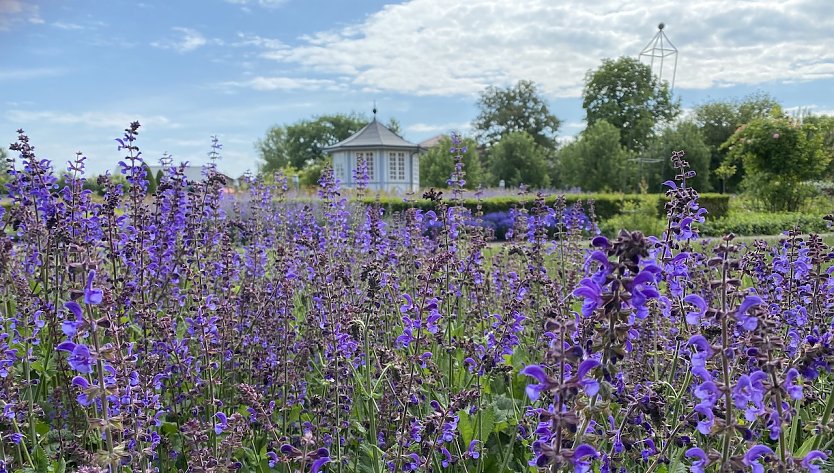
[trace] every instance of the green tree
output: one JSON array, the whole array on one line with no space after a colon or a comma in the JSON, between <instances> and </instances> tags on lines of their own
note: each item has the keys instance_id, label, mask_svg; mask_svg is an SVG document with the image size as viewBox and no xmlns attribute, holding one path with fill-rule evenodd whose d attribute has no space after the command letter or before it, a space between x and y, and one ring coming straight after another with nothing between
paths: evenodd
<instances>
[{"instance_id":1,"label":"green tree","mask_svg":"<svg viewBox=\"0 0 834 473\"><path fill-rule=\"evenodd\" d=\"M803 125L809 124L814 125L822 136L823 144L824 148L831 154L834 155L834 116L828 115L809 115L802 118ZM832 160L827 171L827 175L822 177L826 179L831 179L834 174L834 160Z\"/></svg>"},{"instance_id":2,"label":"green tree","mask_svg":"<svg viewBox=\"0 0 834 473\"><path fill-rule=\"evenodd\" d=\"M642 166L642 173L638 171L638 179L644 180L650 192L663 192L662 183L675 178L676 171L671 165L671 156L674 151L683 150L686 154L685 159L696 173L694 178L687 181L687 185L694 187L701 192L707 192L712 190L710 179L710 163L711 153L698 126L691 121L683 121L674 126L666 127L656 139L652 140L648 146L638 157L638 166Z\"/></svg>"},{"instance_id":3,"label":"green tree","mask_svg":"<svg viewBox=\"0 0 834 473\"><path fill-rule=\"evenodd\" d=\"M495 183L503 179L506 186L513 187L523 184L535 188L547 187L551 181L548 174L547 150L537 143L533 136L523 131L517 131L508 134L490 149L490 169Z\"/></svg>"},{"instance_id":4,"label":"green tree","mask_svg":"<svg viewBox=\"0 0 834 473\"><path fill-rule=\"evenodd\" d=\"M5 184L9 181L10 177L7 172L10 168L8 160L8 154L5 149L0 147L0 194L0 198L5 197L6 187L5 189Z\"/></svg>"},{"instance_id":5,"label":"green tree","mask_svg":"<svg viewBox=\"0 0 834 473\"><path fill-rule=\"evenodd\" d=\"M633 155L621 145L620 131L613 125L604 120L599 120L585 129L576 140L563 147L558 154L559 168L562 174L561 178L563 186L570 187L578 187L585 191L593 192L604 191L616 191L623 192L634 189L633 178L633 166L629 162L629 158Z\"/></svg>"},{"instance_id":6,"label":"green tree","mask_svg":"<svg viewBox=\"0 0 834 473\"><path fill-rule=\"evenodd\" d=\"M620 142L626 149L634 151L643 149L654 134L655 125L673 120L680 112L680 103L673 99L667 83L659 81L653 74L650 67L633 58L622 57L615 60L605 59L599 68L586 74L583 92L583 107L586 112L586 120L589 126L603 120L620 129Z\"/></svg>"},{"instance_id":7,"label":"green tree","mask_svg":"<svg viewBox=\"0 0 834 473\"><path fill-rule=\"evenodd\" d=\"M730 177L726 166L722 167L725 161L727 150L721 147L735 132L739 127L757 118L766 117L779 103L767 93L756 93L740 99L722 100L705 103L695 107L693 115L695 124L699 127L705 143L710 151L710 178L713 188L721 190L733 191L737 188L743 173L734 172ZM733 179L732 175L738 176Z\"/></svg>"},{"instance_id":8,"label":"green tree","mask_svg":"<svg viewBox=\"0 0 834 473\"><path fill-rule=\"evenodd\" d=\"M255 145L262 161L260 169L260 173L270 173L289 165L299 168L323 160L326 156L322 148L332 145L349 137L365 126L369 122L364 116L355 114L335 114L321 116L308 120L301 120L291 125L275 126L269 129L265 137L257 141ZM395 133L399 132L399 125L393 118L390 123Z\"/></svg>"},{"instance_id":9,"label":"green tree","mask_svg":"<svg viewBox=\"0 0 834 473\"><path fill-rule=\"evenodd\" d=\"M802 124L787 116L777 107L766 117L754 119L737 130L723 146L728 151L727 160L731 163L741 163L746 171L743 180L744 187L770 210L777 211L785 210L792 211L798 210L808 193L808 188L803 181L817 178L826 169L832 158L830 151L825 146L824 135L814 123Z\"/></svg>"},{"instance_id":10,"label":"green tree","mask_svg":"<svg viewBox=\"0 0 834 473\"><path fill-rule=\"evenodd\" d=\"M446 136L420 157L420 183L422 187L436 187L443 188L448 187L447 182L455 168L455 157L449 152L453 145L450 137ZM463 155L463 169L465 174L466 188L475 188L482 184L488 184L480 159L475 140L471 138L464 138L460 144L468 150Z\"/></svg>"},{"instance_id":11,"label":"green tree","mask_svg":"<svg viewBox=\"0 0 834 473\"><path fill-rule=\"evenodd\" d=\"M556 146L556 135L561 123L559 119L551 113L544 99L540 94L535 83L531 81L521 80L515 86L504 89L491 86L481 93L478 103L479 114L473 122L476 138L489 149L511 133L525 132L532 137L536 144L547 150L554 150Z\"/></svg>"}]
</instances>

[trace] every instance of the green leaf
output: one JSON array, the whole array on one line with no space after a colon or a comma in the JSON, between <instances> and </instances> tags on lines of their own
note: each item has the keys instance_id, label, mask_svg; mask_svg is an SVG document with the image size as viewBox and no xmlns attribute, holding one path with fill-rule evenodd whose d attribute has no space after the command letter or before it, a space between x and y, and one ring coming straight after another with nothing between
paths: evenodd
<instances>
[{"instance_id":1,"label":"green leaf","mask_svg":"<svg viewBox=\"0 0 834 473\"><path fill-rule=\"evenodd\" d=\"M34 452L32 459L35 467L35 471L39 473L48 473L49 469L49 462L45 452L42 447L37 447Z\"/></svg>"},{"instance_id":2,"label":"green leaf","mask_svg":"<svg viewBox=\"0 0 834 473\"><path fill-rule=\"evenodd\" d=\"M474 437L474 433L475 425L471 415L467 411L463 410L459 412L458 429L464 446L468 446L471 441Z\"/></svg>"},{"instance_id":3,"label":"green leaf","mask_svg":"<svg viewBox=\"0 0 834 473\"><path fill-rule=\"evenodd\" d=\"M176 423L170 422L163 422L161 428L162 433L167 434L174 434L178 432L178 426Z\"/></svg>"},{"instance_id":4,"label":"green leaf","mask_svg":"<svg viewBox=\"0 0 834 473\"><path fill-rule=\"evenodd\" d=\"M806 456L812 449L817 437L816 435L807 438L796 452L794 452L794 456L802 458Z\"/></svg>"},{"instance_id":5,"label":"green leaf","mask_svg":"<svg viewBox=\"0 0 834 473\"><path fill-rule=\"evenodd\" d=\"M50 426L46 423L40 420L36 422L35 426L35 430L38 435L43 436L47 435L47 434L50 430Z\"/></svg>"},{"instance_id":6,"label":"green leaf","mask_svg":"<svg viewBox=\"0 0 834 473\"><path fill-rule=\"evenodd\" d=\"M59 458L59 459L53 462L50 469L52 473L65 473L66 471L66 462L64 458Z\"/></svg>"}]
</instances>

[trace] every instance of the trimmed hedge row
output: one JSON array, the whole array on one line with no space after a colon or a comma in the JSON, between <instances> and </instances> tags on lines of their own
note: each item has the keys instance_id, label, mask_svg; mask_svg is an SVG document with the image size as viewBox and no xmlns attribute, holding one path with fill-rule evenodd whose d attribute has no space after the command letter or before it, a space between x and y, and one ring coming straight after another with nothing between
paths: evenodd
<instances>
[{"instance_id":1,"label":"trimmed hedge row","mask_svg":"<svg viewBox=\"0 0 834 473\"><path fill-rule=\"evenodd\" d=\"M564 196L566 204L570 206L579 203L586 204L590 201L594 202L595 216L600 220L605 220L620 214L628 202L637 204L648 199L657 202L658 217L665 217L665 209L666 197L662 195L624 194L569 194ZM461 200L460 205L474 211L480 205L483 213L504 212L514 207L521 208L531 208L536 197L531 195L525 196L512 196L492 197L479 200L469 198ZM366 197L356 201L367 204L379 202L387 213L402 211L412 207L427 210L433 209L434 205L431 201L423 199L405 202L401 198L393 197ZM700 194L700 204L709 211L708 215L712 219L727 217L729 210L729 196L721 194ZM545 197L546 204L552 206L556 201L558 197L554 195Z\"/></svg>"},{"instance_id":2,"label":"trimmed hedge row","mask_svg":"<svg viewBox=\"0 0 834 473\"><path fill-rule=\"evenodd\" d=\"M730 233L742 236L769 235L778 235L785 231L798 227L802 233L820 233L829 231L827 224L822 215L817 215L794 213L769 213L749 212L735 214L727 218L708 220L704 223L699 225L700 233L704 236L720 236Z\"/></svg>"}]
</instances>

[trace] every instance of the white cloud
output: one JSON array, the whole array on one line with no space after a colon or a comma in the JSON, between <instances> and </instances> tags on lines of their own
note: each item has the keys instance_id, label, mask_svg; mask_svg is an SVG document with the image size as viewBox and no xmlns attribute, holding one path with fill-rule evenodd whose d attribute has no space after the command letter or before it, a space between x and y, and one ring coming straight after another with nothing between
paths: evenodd
<instances>
[{"instance_id":1,"label":"white cloud","mask_svg":"<svg viewBox=\"0 0 834 473\"><path fill-rule=\"evenodd\" d=\"M34 4L20 0L0 0L0 31L7 31L20 24L26 22L33 24L43 24L44 20L40 16L39 6Z\"/></svg>"},{"instance_id":2,"label":"white cloud","mask_svg":"<svg viewBox=\"0 0 834 473\"><path fill-rule=\"evenodd\" d=\"M193 51L208 44L223 44L221 40L215 39L208 39L198 31L191 28L183 27L175 27L171 29L178 33L180 37L175 40L166 40L151 43L151 46L163 49L171 49L180 53L185 53Z\"/></svg>"},{"instance_id":3,"label":"white cloud","mask_svg":"<svg viewBox=\"0 0 834 473\"><path fill-rule=\"evenodd\" d=\"M818 116L825 115L834 116L834 109L829 109L821 107L815 104L808 105L804 105L784 108L784 112L792 116L800 117L810 115Z\"/></svg>"},{"instance_id":4,"label":"white cloud","mask_svg":"<svg viewBox=\"0 0 834 473\"><path fill-rule=\"evenodd\" d=\"M61 29L66 30L82 30L86 28L82 25L66 22L58 21L51 24L51 26Z\"/></svg>"},{"instance_id":5,"label":"white cloud","mask_svg":"<svg viewBox=\"0 0 834 473\"><path fill-rule=\"evenodd\" d=\"M827 0L763 0L727 3L723 0L706 0L682 3L674 0L659 0L650 5L638 0L561 1L543 0L411 0L401 4L387 6L360 22L337 30L320 32L300 38L300 44L293 47L262 45L262 57L286 63L297 64L316 72L349 76L356 87L371 91L391 91L420 95L476 94L489 85L510 85L521 79L535 80L549 96L572 97L580 95L586 71L597 68L604 57L636 56L655 34L658 22L665 21L667 35L679 50L676 87L701 89L739 84L756 84L772 81L802 81L834 77L834 4Z\"/></svg>"},{"instance_id":6,"label":"white cloud","mask_svg":"<svg viewBox=\"0 0 834 473\"><path fill-rule=\"evenodd\" d=\"M249 5L255 5L266 8L277 8L287 3L288 0L224 0L228 3L242 6L245 11L250 11L248 8Z\"/></svg>"},{"instance_id":7,"label":"white cloud","mask_svg":"<svg viewBox=\"0 0 834 473\"><path fill-rule=\"evenodd\" d=\"M471 123L465 122L459 123L434 124L420 123L412 124L406 127L406 131L410 133L447 133L451 131L457 131L455 132L465 133L471 130Z\"/></svg>"},{"instance_id":8,"label":"white cloud","mask_svg":"<svg viewBox=\"0 0 834 473\"><path fill-rule=\"evenodd\" d=\"M260 91L291 90L339 90L345 88L334 80L324 79L296 78L292 77L276 76L271 77L263 76L259 76L248 80L242 81L230 81L219 84L221 88L229 90L237 88L245 88Z\"/></svg>"},{"instance_id":9,"label":"white cloud","mask_svg":"<svg viewBox=\"0 0 834 473\"><path fill-rule=\"evenodd\" d=\"M120 113L92 112L73 113L52 111L29 111L16 109L7 111L6 116L11 123L29 123L34 122L61 125L81 125L87 127L103 128L119 130L124 128L134 121L138 121L144 126L154 126L158 125L173 128L177 127L167 117L159 115L141 116Z\"/></svg>"},{"instance_id":10,"label":"white cloud","mask_svg":"<svg viewBox=\"0 0 834 473\"><path fill-rule=\"evenodd\" d=\"M59 68L40 67L38 68L17 68L2 70L0 70L0 81L29 80L44 77L51 77L63 75L65 71Z\"/></svg>"}]
</instances>

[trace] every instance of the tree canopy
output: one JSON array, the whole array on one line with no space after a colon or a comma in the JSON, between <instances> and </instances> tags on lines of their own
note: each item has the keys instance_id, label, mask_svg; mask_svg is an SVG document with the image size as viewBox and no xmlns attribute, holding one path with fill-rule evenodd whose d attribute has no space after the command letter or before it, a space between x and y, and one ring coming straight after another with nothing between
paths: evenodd
<instances>
[{"instance_id":1,"label":"tree canopy","mask_svg":"<svg viewBox=\"0 0 834 473\"><path fill-rule=\"evenodd\" d=\"M645 180L649 192L663 192L662 183L668 180L674 180L677 171L673 168L670 158L673 152L681 150L685 152L684 160L688 162L691 170L696 171L696 177L687 180L687 185L695 187L699 192L707 192L712 189L710 181L710 149L705 143L699 127L693 121L683 121L672 126L666 127L647 147L640 155L638 159L647 160L652 160L652 163L643 163L643 175L637 177Z\"/></svg>"},{"instance_id":2,"label":"tree canopy","mask_svg":"<svg viewBox=\"0 0 834 473\"><path fill-rule=\"evenodd\" d=\"M747 190L757 197L771 210L797 210L802 202L806 191L803 181L816 178L825 170L832 158L830 150L825 147L825 136L814 123L801 124L796 120L787 116L777 107L766 117L754 119L737 130L723 146L728 152L727 157L728 161L742 163L745 170L744 183Z\"/></svg>"},{"instance_id":3,"label":"tree canopy","mask_svg":"<svg viewBox=\"0 0 834 473\"><path fill-rule=\"evenodd\" d=\"M523 131L515 131L504 136L490 151L490 170L496 185L499 180L504 180L506 186L513 187L523 184L535 188L547 187L551 181L548 174L547 151L535 141L534 137Z\"/></svg>"},{"instance_id":4,"label":"tree canopy","mask_svg":"<svg viewBox=\"0 0 834 473\"><path fill-rule=\"evenodd\" d=\"M490 87L481 93L478 103L479 113L472 124L479 142L490 148L511 133L526 132L539 146L552 151L556 146L556 135L561 123L559 119L551 113L544 99L539 93L537 85L533 81L522 80L512 87L505 88Z\"/></svg>"},{"instance_id":5,"label":"tree canopy","mask_svg":"<svg viewBox=\"0 0 834 473\"><path fill-rule=\"evenodd\" d=\"M722 168L727 154L727 149L721 147L736 131L740 127L754 119L765 117L775 108L779 106L777 101L769 95L764 93L756 93L740 99L722 100L708 102L695 107L693 115L695 124L699 127L705 143L710 151L710 179L713 187L720 190L734 190L740 182L743 173L738 173L736 178L727 178L726 165Z\"/></svg>"},{"instance_id":6,"label":"tree canopy","mask_svg":"<svg viewBox=\"0 0 834 473\"><path fill-rule=\"evenodd\" d=\"M631 155L620 143L620 132L616 127L604 120L599 120L585 129L576 140L564 146L558 153L559 168L561 172L562 185L569 187L578 187L585 191L593 192L600 191L627 191L632 180L630 173L631 167L628 160Z\"/></svg>"},{"instance_id":7,"label":"tree canopy","mask_svg":"<svg viewBox=\"0 0 834 473\"><path fill-rule=\"evenodd\" d=\"M424 187L438 187L443 188L448 187L447 181L454 170L455 164L454 155L449 151L453 146L451 138L447 136L420 157L420 184ZM486 176L481 164L475 140L471 138L463 138L460 145L467 149L463 156L463 170L465 174L466 188L476 188L481 184L486 184Z\"/></svg>"},{"instance_id":8,"label":"tree canopy","mask_svg":"<svg viewBox=\"0 0 834 473\"><path fill-rule=\"evenodd\" d=\"M8 152L4 148L0 147L0 192L5 192L5 185L8 181L10 177L7 172L10 168L8 160Z\"/></svg>"},{"instance_id":9,"label":"tree canopy","mask_svg":"<svg viewBox=\"0 0 834 473\"><path fill-rule=\"evenodd\" d=\"M656 124L673 120L680 112L680 103L673 99L667 83L659 81L653 74L650 67L633 58L623 57L615 60L605 59L599 68L586 74L583 96L583 107L586 112L586 120L589 127L599 121L604 120L617 128L620 132L620 142L626 149L634 151L643 149L653 135Z\"/></svg>"}]
</instances>

